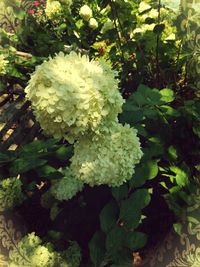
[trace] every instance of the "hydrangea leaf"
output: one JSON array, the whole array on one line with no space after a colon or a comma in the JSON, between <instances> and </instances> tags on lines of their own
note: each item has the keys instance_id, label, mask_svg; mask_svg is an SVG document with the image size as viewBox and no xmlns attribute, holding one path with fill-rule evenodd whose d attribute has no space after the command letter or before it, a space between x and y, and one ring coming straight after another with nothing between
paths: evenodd
<instances>
[{"instance_id":1,"label":"hydrangea leaf","mask_svg":"<svg viewBox=\"0 0 200 267\"><path fill-rule=\"evenodd\" d=\"M112 227L116 224L118 212L118 208L116 203L113 201L112 201L106 205L102 210L100 214L100 220L101 228L103 232L108 233Z\"/></svg>"},{"instance_id":2,"label":"hydrangea leaf","mask_svg":"<svg viewBox=\"0 0 200 267\"><path fill-rule=\"evenodd\" d=\"M105 237L103 233L101 232L96 232L92 238L89 243L90 255L90 257L95 267L99 267L103 260L106 252L105 245Z\"/></svg>"},{"instance_id":3,"label":"hydrangea leaf","mask_svg":"<svg viewBox=\"0 0 200 267\"><path fill-rule=\"evenodd\" d=\"M141 210L149 204L151 198L148 189L138 189L126 200L122 201L120 209L120 219L125 222L128 227L131 228L135 228L139 225L141 217Z\"/></svg>"}]
</instances>

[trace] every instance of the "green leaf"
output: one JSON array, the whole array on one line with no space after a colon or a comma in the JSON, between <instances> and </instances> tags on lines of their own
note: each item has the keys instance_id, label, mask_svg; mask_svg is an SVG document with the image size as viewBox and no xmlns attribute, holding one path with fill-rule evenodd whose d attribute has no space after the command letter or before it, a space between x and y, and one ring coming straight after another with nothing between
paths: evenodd
<instances>
[{"instance_id":1,"label":"green leaf","mask_svg":"<svg viewBox=\"0 0 200 267\"><path fill-rule=\"evenodd\" d=\"M89 243L90 257L95 267L99 267L104 259L105 251L106 253L105 246L105 238L103 233L99 231L95 233Z\"/></svg>"},{"instance_id":2,"label":"green leaf","mask_svg":"<svg viewBox=\"0 0 200 267\"><path fill-rule=\"evenodd\" d=\"M178 157L176 148L174 146L170 146L168 149L168 153L170 157L172 160L176 160Z\"/></svg>"},{"instance_id":3,"label":"green leaf","mask_svg":"<svg viewBox=\"0 0 200 267\"><path fill-rule=\"evenodd\" d=\"M106 238L106 250L111 254L115 254L122 246L123 248L124 240L126 233L122 227L116 226L108 233L108 234Z\"/></svg>"},{"instance_id":4,"label":"green leaf","mask_svg":"<svg viewBox=\"0 0 200 267\"><path fill-rule=\"evenodd\" d=\"M110 231L110 229L114 227L116 223L118 214L118 207L116 203L117 202L112 201L106 205L102 210L100 214L100 222L102 231L106 233Z\"/></svg>"},{"instance_id":5,"label":"green leaf","mask_svg":"<svg viewBox=\"0 0 200 267\"><path fill-rule=\"evenodd\" d=\"M133 95L134 100L136 96L140 95L140 101L139 105L143 105L145 104L151 106L158 105L162 103L160 99L160 97L161 97L158 89L152 89L142 84L140 84L136 92Z\"/></svg>"},{"instance_id":6,"label":"green leaf","mask_svg":"<svg viewBox=\"0 0 200 267\"><path fill-rule=\"evenodd\" d=\"M10 171L10 175L12 175L14 176L28 171L44 165L47 163L47 160L40 159L36 158L19 158L21 159L16 159L16 160L12 162L11 167L9 171Z\"/></svg>"},{"instance_id":7,"label":"green leaf","mask_svg":"<svg viewBox=\"0 0 200 267\"><path fill-rule=\"evenodd\" d=\"M118 201L120 201L125 198L126 198L126 197L128 194L128 185L126 184L124 184L119 187L113 187L112 190L112 194L114 198Z\"/></svg>"},{"instance_id":8,"label":"green leaf","mask_svg":"<svg viewBox=\"0 0 200 267\"><path fill-rule=\"evenodd\" d=\"M136 166L135 171L132 178L129 183L131 187L138 187L142 186L145 182L147 180L152 179L156 177L158 173L158 165L156 160L150 160L148 161L143 163Z\"/></svg>"},{"instance_id":9,"label":"green leaf","mask_svg":"<svg viewBox=\"0 0 200 267\"><path fill-rule=\"evenodd\" d=\"M144 137L147 137L148 135L147 130L146 132L145 126L144 126L140 124L134 124L134 128L137 129L138 133L138 135L140 135Z\"/></svg>"},{"instance_id":10,"label":"green leaf","mask_svg":"<svg viewBox=\"0 0 200 267\"><path fill-rule=\"evenodd\" d=\"M0 163L4 163L13 161L16 157L14 152L12 151L7 151L3 152L0 152Z\"/></svg>"},{"instance_id":11,"label":"green leaf","mask_svg":"<svg viewBox=\"0 0 200 267\"><path fill-rule=\"evenodd\" d=\"M139 189L133 193L132 194L127 200L122 201L120 209L120 219L126 223L127 227L131 228L135 228L139 225L141 217L141 210L149 204L151 198L148 189Z\"/></svg>"},{"instance_id":12,"label":"green leaf","mask_svg":"<svg viewBox=\"0 0 200 267\"><path fill-rule=\"evenodd\" d=\"M53 147L56 144L57 140L53 139L48 139L47 141L43 140L35 140L32 142L21 147L20 154L21 155L25 154L26 153L31 153L29 154L36 153L43 152L43 151Z\"/></svg>"},{"instance_id":13,"label":"green leaf","mask_svg":"<svg viewBox=\"0 0 200 267\"><path fill-rule=\"evenodd\" d=\"M179 117L180 115L180 113L175 109L171 107L166 105L161 105L163 106L160 106L159 110L161 110L162 114L163 112L165 116L168 115L166 116L173 117Z\"/></svg>"},{"instance_id":14,"label":"green leaf","mask_svg":"<svg viewBox=\"0 0 200 267\"><path fill-rule=\"evenodd\" d=\"M55 155L58 159L62 161L66 161L68 159L72 157L73 151L72 146L67 146L69 147L63 146L61 146L57 151L56 149Z\"/></svg>"},{"instance_id":15,"label":"green leaf","mask_svg":"<svg viewBox=\"0 0 200 267\"><path fill-rule=\"evenodd\" d=\"M180 223L175 223L174 225L173 223L173 228L176 233L181 236L183 228L183 225Z\"/></svg>"},{"instance_id":16,"label":"green leaf","mask_svg":"<svg viewBox=\"0 0 200 267\"><path fill-rule=\"evenodd\" d=\"M175 98L175 96L174 91L168 88L166 88L159 91L159 92L161 95L161 100L166 103L168 103L172 102Z\"/></svg>"},{"instance_id":17,"label":"green leaf","mask_svg":"<svg viewBox=\"0 0 200 267\"><path fill-rule=\"evenodd\" d=\"M136 122L137 123L142 121L144 117L142 109L141 109L137 107L137 109L135 112L134 108L135 108L134 104L132 104L128 103L128 104L124 109L123 113L120 116L120 121L124 123L128 123L133 126L134 126ZM128 109L130 110L127 110Z\"/></svg>"},{"instance_id":18,"label":"green leaf","mask_svg":"<svg viewBox=\"0 0 200 267\"><path fill-rule=\"evenodd\" d=\"M192 129L193 129L194 134L198 136L200 139L200 123L195 125L194 125Z\"/></svg>"},{"instance_id":19,"label":"green leaf","mask_svg":"<svg viewBox=\"0 0 200 267\"><path fill-rule=\"evenodd\" d=\"M170 170L176 174L174 177L174 178L179 186L185 186L187 185L189 181L188 177L189 175L183 168L181 169L180 167L176 166L172 166L171 165Z\"/></svg>"},{"instance_id":20,"label":"green leaf","mask_svg":"<svg viewBox=\"0 0 200 267\"><path fill-rule=\"evenodd\" d=\"M57 169L56 169L49 165L44 165L46 166L43 166L39 168L37 168L37 171L38 175L42 177L42 176L44 177L48 176L53 173L57 172Z\"/></svg>"},{"instance_id":21,"label":"green leaf","mask_svg":"<svg viewBox=\"0 0 200 267\"><path fill-rule=\"evenodd\" d=\"M61 24L55 29L59 31L57 32L61 32L64 31L67 27L66 23L63 23Z\"/></svg>"},{"instance_id":22,"label":"green leaf","mask_svg":"<svg viewBox=\"0 0 200 267\"><path fill-rule=\"evenodd\" d=\"M141 232L133 231L135 232L131 232L127 233L126 237L126 241L125 242L127 247L131 249L133 251L140 249L144 247L147 241L147 235Z\"/></svg>"}]
</instances>

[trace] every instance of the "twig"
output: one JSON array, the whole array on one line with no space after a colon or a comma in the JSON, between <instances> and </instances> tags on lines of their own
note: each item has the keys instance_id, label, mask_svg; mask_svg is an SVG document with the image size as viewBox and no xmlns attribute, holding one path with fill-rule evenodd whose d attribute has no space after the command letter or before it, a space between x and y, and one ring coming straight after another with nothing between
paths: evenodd
<instances>
[{"instance_id":1,"label":"twig","mask_svg":"<svg viewBox=\"0 0 200 267\"><path fill-rule=\"evenodd\" d=\"M34 56L32 54L20 51L16 51L16 55L19 56L24 57L28 59L30 59Z\"/></svg>"}]
</instances>

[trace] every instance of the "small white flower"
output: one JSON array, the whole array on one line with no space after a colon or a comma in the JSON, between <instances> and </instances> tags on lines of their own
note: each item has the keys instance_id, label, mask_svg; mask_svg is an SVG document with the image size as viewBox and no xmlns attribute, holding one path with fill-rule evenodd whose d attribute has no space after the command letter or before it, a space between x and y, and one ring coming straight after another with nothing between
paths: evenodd
<instances>
[{"instance_id":1,"label":"small white flower","mask_svg":"<svg viewBox=\"0 0 200 267\"><path fill-rule=\"evenodd\" d=\"M92 16L92 12L91 8L87 5L85 5L81 7L79 13L79 14L82 18L83 20L88 21L89 21L89 20Z\"/></svg>"},{"instance_id":2,"label":"small white flower","mask_svg":"<svg viewBox=\"0 0 200 267\"><path fill-rule=\"evenodd\" d=\"M98 28L98 23L96 19L94 18L90 18L89 22L89 26L91 29L95 29Z\"/></svg>"}]
</instances>

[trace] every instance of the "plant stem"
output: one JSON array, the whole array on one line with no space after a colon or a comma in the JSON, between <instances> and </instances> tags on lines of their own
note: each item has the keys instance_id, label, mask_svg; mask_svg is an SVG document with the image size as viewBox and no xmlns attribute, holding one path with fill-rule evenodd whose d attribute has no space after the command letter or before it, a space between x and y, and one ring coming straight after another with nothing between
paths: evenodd
<instances>
[{"instance_id":1,"label":"plant stem","mask_svg":"<svg viewBox=\"0 0 200 267\"><path fill-rule=\"evenodd\" d=\"M160 35L158 32L156 42L156 74L157 86L159 89L160 85L160 75L159 60L159 43ZM160 24L160 12L161 4L161 0L158 0L158 24Z\"/></svg>"},{"instance_id":2,"label":"plant stem","mask_svg":"<svg viewBox=\"0 0 200 267\"><path fill-rule=\"evenodd\" d=\"M116 16L114 11L115 9L114 5L112 1L110 1L111 7L111 11L114 23L115 28L117 33L118 45L119 49L121 53L121 59L124 64L125 61L124 54L122 49L122 45L120 37L120 35L116 21Z\"/></svg>"}]
</instances>

